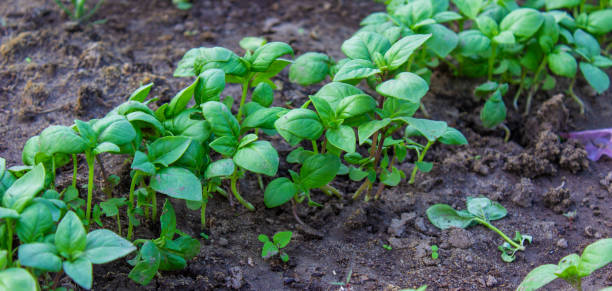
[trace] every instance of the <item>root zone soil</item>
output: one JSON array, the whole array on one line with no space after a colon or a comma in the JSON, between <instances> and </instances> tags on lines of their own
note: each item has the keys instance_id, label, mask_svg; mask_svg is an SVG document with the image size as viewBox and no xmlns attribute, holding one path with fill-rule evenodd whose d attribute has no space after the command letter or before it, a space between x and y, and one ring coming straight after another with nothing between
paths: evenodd
<instances>
[{"instance_id":1,"label":"root zone soil","mask_svg":"<svg viewBox=\"0 0 612 291\"><path fill-rule=\"evenodd\" d=\"M509 290L514 288L531 269L541 264L554 263L567 254L580 251L591 242L612 235L612 160L605 158L596 163L588 161L582 146L573 141L560 141L556 135L561 132L612 126L612 104L610 91L596 97L584 84L578 89L587 104L587 116L580 116L573 103L561 95L539 94L533 115L524 120L510 109L509 123L513 133L511 142L504 144L501 132L486 130L479 125L478 114L481 104L473 99L471 91L480 81L453 77L442 67L433 75L430 93L423 99L434 119L444 120L464 133L471 144L457 148L436 146L427 158L437 163L433 172L419 175L415 187L403 182L399 187L385 190L382 200L366 203L348 198L358 185L340 177L332 185L348 195L345 200L330 199L320 193L315 193L316 199L325 203L323 208L299 207L299 216L316 231L297 226L289 208L266 209L255 177L241 181L240 189L259 211L250 212L219 197L209 201L207 235L200 253L183 271L162 273L144 288L127 278L131 267L124 261L95 267L94 289L105 290L169 289L192 290L220 289L263 290L338 290L329 282L342 281L352 269L351 287L357 290L396 290L428 284L432 290ZM199 46L223 46L238 51L238 41L245 36L259 36L290 43L298 55L307 51L322 51L338 58L340 43L357 29L360 19L372 12L385 9L369 0L257 1L198 1L190 11L178 11L168 0L140 1L107 0L94 18L106 20L103 24L80 26L68 21L52 1L7 0L0 4L0 154L11 165L20 164L20 152L26 140L51 124L70 124L75 119L99 118L122 101L141 83L155 82L152 94L165 102L190 81L171 77L175 65L187 49ZM516 230L533 236L534 242L511 263L502 262L497 248L502 239L483 227L439 231L426 220L425 209L435 203L445 203L463 209L466 197L480 195L498 201L508 209L509 215L494 224L510 235ZM286 265L278 260L262 261L258 234L270 235L279 230L293 230L295 236L286 251L292 259ZM289 83L285 72L280 79L282 89L276 92L277 105L303 99L317 90L318 86L305 88ZM182 230L195 237L200 237L198 213L190 211L174 200ZM114 195L124 195L129 185L128 170L121 157L109 159L106 170L120 175L121 182ZM612 284L612 267L608 266L591 275L583 285L588 291ZM146 224L137 228L136 237L154 237L160 225ZM273 139L283 157L291 150L279 139ZM439 245L439 259L431 259L430 245ZM564 290L569 287L560 281L546 287ZM77 288L67 277L60 282L64 287ZM229 87L224 94L236 96L239 88ZM570 219L562 214L575 211L576 216ZM281 174L291 167L281 163ZM402 170L411 170L412 164L405 163ZM86 184L86 176L80 176L79 183ZM382 244L390 245L392 250L383 249ZM63 169L62 174L69 175L70 169ZM97 200L105 195L97 191Z\"/></svg>"}]
</instances>

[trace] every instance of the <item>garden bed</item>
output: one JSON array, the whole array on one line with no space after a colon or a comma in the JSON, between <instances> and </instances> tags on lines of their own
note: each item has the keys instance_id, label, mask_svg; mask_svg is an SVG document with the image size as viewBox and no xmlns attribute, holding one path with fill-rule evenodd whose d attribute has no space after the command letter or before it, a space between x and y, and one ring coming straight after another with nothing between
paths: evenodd
<instances>
[{"instance_id":1,"label":"garden bed","mask_svg":"<svg viewBox=\"0 0 612 291\"><path fill-rule=\"evenodd\" d=\"M515 288L529 271L538 265L556 262L569 253L580 253L585 246L598 239L612 236L612 160L604 157L598 162L589 161L582 146L574 141L559 141L557 133L612 126L612 92L596 95L580 80L577 89L587 105L586 116L580 116L574 103L561 95L542 93L536 96L532 114L525 119L510 108L508 122L512 134L510 142L504 144L503 133L486 129L480 125L479 114L482 102L475 101L472 92L481 80L455 78L444 65L432 75L430 90L423 100L433 119L442 120L463 132L470 145L457 147L435 145L427 158L437 163L432 172L418 174L415 186L402 181L399 187L385 189L380 200L367 202L349 199L360 184L340 177L331 184L345 194L345 199L334 199L314 190L314 196L324 207L299 207L298 214L314 231L297 224L288 205L267 210L255 176L249 174L240 183L241 192L259 211L250 212L236 203L232 206L220 195L209 201L207 239L200 237L199 212L186 209L183 203L175 203L180 229L201 240L202 249L183 271L163 273L143 288L127 278L131 268L124 260L95 267L94 289L106 290L169 289L192 290L235 288L245 290L333 290L338 287L328 283L342 280L352 270L351 285L357 290L395 290L427 284L434 290L507 290ZM9 1L0 2L0 153L10 166L21 164L21 151L26 140L51 124L71 125L75 119L86 120L103 116L143 83L155 82L151 95L165 103L191 80L171 77L177 63L189 48L219 45L239 52L238 42L245 36L263 36L269 40L289 42L297 55L310 51L321 51L339 58L340 44L358 29L360 20L372 12L385 10L369 0L339 1L197 1L191 10L179 11L168 1L106 1L93 19L104 19L105 23L82 26L69 22L52 1ZM533 236L534 241L511 264L501 260L497 247L502 239L482 226L440 231L426 219L425 210L434 203L446 203L463 210L466 197L482 195L498 202L508 209L508 216L494 224L510 235L516 230ZM294 238L285 251L292 257L287 264L275 259L262 261L259 234L271 235L278 230L294 230ZM321 86L302 87L289 82L285 71L280 78L281 89L275 93L275 105L300 104ZM129 167L120 156L105 161L108 171L119 175L122 180L115 195L125 195L129 189ZM583 286L590 291L612 284L612 266L606 266L587 279ZM136 237L152 237L158 234L159 224L137 228ZM292 150L278 135L271 139L283 158ZM68 185L72 169L66 166L58 172L64 185ZM240 96L240 87L228 86L223 95ZM431 259L430 245L439 245L439 259ZM547 287L565 290L569 286L560 280ZM292 166L282 161L278 170L285 175ZM67 276L60 281L63 286L77 288ZM398 165L405 172L412 170L412 162ZM87 175L77 177L80 184L87 184ZM105 195L97 190L95 199L101 200ZM574 211L573 219L563 215ZM106 222L112 228L113 219Z\"/></svg>"}]
</instances>

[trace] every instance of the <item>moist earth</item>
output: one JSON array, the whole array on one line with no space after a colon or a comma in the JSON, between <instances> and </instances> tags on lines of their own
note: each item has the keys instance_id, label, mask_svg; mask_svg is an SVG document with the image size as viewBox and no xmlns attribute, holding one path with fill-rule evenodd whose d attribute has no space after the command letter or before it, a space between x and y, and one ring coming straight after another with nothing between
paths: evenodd
<instances>
[{"instance_id":1,"label":"moist earth","mask_svg":"<svg viewBox=\"0 0 612 291\"><path fill-rule=\"evenodd\" d=\"M128 278L130 267L125 260L95 267L94 289L103 290L291 290L338 290L331 282L342 281L352 271L350 286L356 290L396 290L428 284L432 290L509 290L515 288L529 271L540 264L554 263L567 254L581 251L586 245L612 234L612 161L607 158L591 163L579 142L559 139L559 132L609 127L612 119L612 93L596 94L580 79L576 89L587 105L586 116L580 116L574 103L560 93L568 84L561 80L555 90L538 94L531 114L525 118L510 107L507 122L512 131L511 142L503 143L503 131L481 127L478 114L484 102L472 98L472 91L482 80L454 77L444 65L433 73L430 90L423 100L433 119L443 120L462 131L471 144L460 147L434 146L426 158L436 163L432 173L418 173L416 186L405 183L384 191L381 200L366 202L349 198L359 185L341 176L331 184L342 191L346 199L333 199L315 191L314 199L325 205L321 209L298 205L298 214L309 227L297 225L289 207L266 209L254 175L239 182L243 193L258 209L253 213L218 196L209 201L206 240L200 236L199 213L190 211L181 202L173 200L181 230L201 240L202 249L183 271L160 273L148 286L139 286ZM107 0L93 18L97 23L82 25L69 20L52 1L5 0L0 3L0 154L11 166L20 164L22 147L26 140L51 124L71 124L74 120L98 118L123 101L141 84L155 82L151 95L165 103L191 80L171 77L177 62L188 49L200 46L223 46L239 52L238 42L244 36L264 36L270 41L283 41L291 44L297 55L315 50L341 58L340 44L358 29L360 19L385 7L370 0L254 1L200 0L189 11L176 10L169 0L137 1ZM429 223L424 212L433 203L446 203L462 210L467 196L485 196L506 206L509 216L493 223L509 235L516 231L533 236L534 242L511 263L504 263L499 256L500 237L484 228L439 230ZM295 235L286 250L291 260L261 260L259 234L271 235L278 230L292 230ZM289 83L285 71L277 81L276 105L299 105L321 86L302 87ZM129 167L123 157L103 157L107 171L121 176L113 195L126 195L129 185ZM612 284L612 265L590 275L583 286L589 291ZM159 224L146 222L135 231L138 239L159 236ZM292 149L276 136L272 141L283 158ZM399 167L409 173L415 156L411 156ZM61 278L60 286L79 289L68 277ZM237 97L240 88L228 86L224 94ZM432 259L430 246L439 245L439 259ZM569 286L558 280L549 288L566 290ZM66 185L71 169L59 169ZM281 162L280 175L286 175L291 166ZM114 220L107 220L104 225L113 230ZM98 202L105 196L101 191L95 191ZM86 176L79 176L79 184L86 184ZM102 177L97 177L97 186L103 186Z\"/></svg>"}]
</instances>

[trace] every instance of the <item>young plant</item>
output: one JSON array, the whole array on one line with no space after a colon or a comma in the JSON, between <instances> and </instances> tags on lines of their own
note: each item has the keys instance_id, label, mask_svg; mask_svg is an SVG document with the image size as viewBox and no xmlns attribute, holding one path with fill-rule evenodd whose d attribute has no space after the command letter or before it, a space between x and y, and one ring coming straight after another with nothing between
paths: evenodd
<instances>
[{"instance_id":1,"label":"young plant","mask_svg":"<svg viewBox=\"0 0 612 291\"><path fill-rule=\"evenodd\" d=\"M432 245L431 248L432 253L431 254L432 259L438 259L439 256L438 251L438 246L436 245Z\"/></svg>"},{"instance_id":2,"label":"young plant","mask_svg":"<svg viewBox=\"0 0 612 291\"><path fill-rule=\"evenodd\" d=\"M104 264L127 255L136 249L130 242L108 230L100 229L87 233L79 217L74 212L69 211L60 222L56 230L52 243L47 242L23 244L19 248L18 254L21 265L34 268L41 271L56 272L64 271L73 281L83 288L91 290L93 278L92 264Z\"/></svg>"},{"instance_id":3,"label":"young plant","mask_svg":"<svg viewBox=\"0 0 612 291\"><path fill-rule=\"evenodd\" d=\"M532 237L527 235L522 235L517 231L514 239L511 239L500 230L491 224L491 221L501 219L507 215L507 210L500 204L483 197L477 198L467 197L467 210L462 210L458 211L446 204L436 204L428 208L426 212L428 218L433 225L441 229L446 229L451 227L466 228L476 224L481 224L494 231L502 237L505 241L499 248L503 260L507 262L511 262L515 260L515 252L525 250L524 241L532 242Z\"/></svg>"},{"instance_id":4,"label":"young plant","mask_svg":"<svg viewBox=\"0 0 612 291\"><path fill-rule=\"evenodd\" d=\"M70 0L72 6L72 11L62 3L62 0L54 0L57 5L69 16L72 20L80 22L87 22L100 7L104 2L104 0L100 0L92 7L86 7L87 0Z\"/></svg>"},{"instance_id":5,"label":"young plant","mask_svg":"<svg viewBox=\"0 0 612 291\"><path fill-rule=\"evenodd\" d=\"M423 285L415 289L412 288L402 289L399 291L426 291L428 286L429 285Z\"/></svg>"},{"instance_id":6,"label":"young plant","mask_svg":"<svg viewBox=\"0 0 612 291\"><path fill-rule=\"evenodd\" d=\"M582 291L582 279L588 276L595 271L603 267L612 262L612 238L601 239L587 246L580 257L578 254L571 254L561 259L558 265L548 264L537 267L528 273L516 290L529 291L538 289L548 284L558 278L560 278L564 280L577 290Z\"/></svg>"},{"instance_id":7,"label":"young plant","mask_svg":"<svg viewBox=\"0 0 612 291\"><path fill-rule=\"evenodd\" d=\"M258 235L258 240L263 243L262 251L261 255L263 259L267 259L272 257L278 255L283 262L288 262L289 258L288 254L280 250L286 247L290 243L292 235L292 231L282 231L274 234L272 241L270 241L269 237L263 234Z\"/></svg>"},{"instance_id":8,"label":"young plant","mask_svg":"<svg viewBox=\"0 0 612 291\"><path fill-rule=\"evenodd\" d=\"M187 261L195 257L200 252L200 242L177 229L175 212L170 202L166 200L163 207L163 211L160 217L161 231L160 237L152 240L147 240L141 239L134 241L134 245L141 245L140 249L136 257L129 261L134 267L129 274L129 278L142 285L147 285L160 270L172 271L185 269ZM174 238L178 234L178 238Z\"/></svg>"},{"instance_id":9,"label":"young plant","mask_svg":"<svg viewBox=\"0 0 612 291\"><path fill-rule=\"evenodd\" d=\"M350 266L347 272L346 278L341 282L331 282L328 284L339 286L344 289L339 289L341 290L350 290L351 287L350 283L353 271L352 266Z\"/></svg>"},{"instance_id":10,"label":"young plant","mask_svg":"<svg viewBox=\"0 0 612 291\"><path fill-rule=\"evenodd\" d=\"M6 270L3 266L0 270L0 286L5 290L33 291L38 291L39 289L37 282L33 276L26 269L20 268L6 268ZM0 251L1 252L7 252L5 251Z\"/></svg>"},{"instance_id":11,"label":"young plant","mask_svg":"<svg viewBox=\"0 0 612 291\"><path fill-rule=\"evenodd\" d=\"M115 217L117 226L117 232L120 236L122 235L120 215L119 214L119 208L128 204L125 197L119 198L112 198L100 203L100 204L95 206L93 212L93 221L97 223L101 227L103 227L103 224L101 220L101 215L103 214L107 217Z\"/></svg>"},{"instance_id":12,"label":"young plant","mask_svg":"<svg viewBox=\"0 0 612 291\"><path fill-rule=\"evenodd\" d=\"M502 97L504 96L508 89L508 85L489 81L480 85L475 90L473 94L481 98L487 98L485 104L482 109L480 115L480 119L484 127L489 128L501 127L505 132L504 142L508 142L510 137L510 129L503 123L506 118L507 110Z\"/></svg>"}]
</instances>

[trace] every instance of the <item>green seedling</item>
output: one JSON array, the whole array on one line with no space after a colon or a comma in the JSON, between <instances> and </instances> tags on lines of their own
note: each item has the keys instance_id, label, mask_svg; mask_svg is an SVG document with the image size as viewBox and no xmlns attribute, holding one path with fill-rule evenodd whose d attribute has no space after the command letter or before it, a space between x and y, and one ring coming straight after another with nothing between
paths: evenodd
<instances>
[{"instance_id":1,"label":"green seedling","mask_svg":"<svg viewBox=\"0 0 612 291\"><path fill-rule=\"evenodd\" d=\"M172 2L175 6L176 7L181 10L190 10L193 5L191 2L191 0L172 0Z\"/></svg>"},{"instance_id":2,"label":"green seedling","mask_svg":"<svg viewBox=\"0 0 612 291\"><path fill-rule=\"evenodd\" d=\"M391 251L392 249L392 247L391 246L387 244L383 244L382 247L386 250Z\"/></svg>"},{"instance_id":3,"label":"green seedling","mask_svg":"<svg viewBox=\"0 0 612 291\"><path fill-rule=\"evenodd\" d=\"M125 256L137 249L130 242L108 230L102 229L87 233L81 221L74 212L69 211L59 223L52 240L46 242L23 244L19 247L18 255L21 265L48 272L59 272L63 270L73 281L83 288L88 289L92 288L93 275L92 264L104 264Z\"/></svg>"},{"instance_id":4,"label":"green seedling","mask_svg":"<svg viewBox=\"0 0 612 291\"><path fill-rule=\"evenodd\" d=\"M503 123L506 118L507 110L502 97L504 96L508 89L508 85L489 81L480 85L475 89L474 94L475 95L481 98L486 98L486 102L481 111L480 116L483 126L490 128L500 127L506 132L504 141L508 143L510 136L510 129Z\"/></svg>"},{"instance_id":5,"label":"green seedling","mask_svg":"<svg viewBox=\"0 0 612 291\"><path fill-rule=\"evenodd\" d=\"M415 289L412 288L402 289L399 291L423 291L427 290L428 285L423 285Z\"/></svg>"},{"instance_id":6,"label":"green seedling","mask_svg":"<svg viewBox=\"0 0 612 291\"><path fill-rule=\"evenodd\" d=\"M281 250L281 249L286 247L290 242L292 235L292 231L283 231L275 233L271 241L267 235L261 234L258 236L258 240L263 243L262 251L261 255L263 259L267 259L272 257L278 255L283 262L288 262L289 258L288 254Z\"/></svg>"},{"instance_id":7,"label":"green seedling","mask_svg":"<svg viewBox=\"0 0 612 291\"><path fill-rule=\"evenodd\" d=\"M436 245L432 245L431 248L432 253L431 254L432 259L438 259L439 256L438 251L438 246Z\"/></svg>"},{"instance_id":8,"label":"green seedling","mask_svg":"<svg viewBox=\"0 0 612 291\"><path fill-rule=\"evenodd\" d=\"M515 260L515 252L525 250L525 241L531 242L533 237L526 235L522 235L517 231L514 239L511 239L500 230L491 224L490 221L501 219L507 215L507 210L500 204L483 197L479 198L467 197L467 210L462 210L458 211L446 204L436 204L428 208L426 212L428 218L433 225L441 229L446 229L451 227L466 228L476 224L481 224L494 231L502 237L505 241L499 248L503 260L507 262L511 262Z\"/></svg>"},{"instance_id":9,"label":"green seedling","mask_svg":"<svg viewBox=\"0 0 612 291\"><path fill-rule=\"evenodd\" d=\"M93 15L101 6L104 2L104 0L100 0L92 7L87 7L87 0L69 0L72 5L72 10L67 7L62 2L62 0L54 0L57 5L69 16L72 20L82 22L87 22Z\"/></svg>"},{"instance_id":10,"label":"green seedling","mask_svg":"<svg viewBox=\"0 0 612 291\"><path fill-rule=\"evenodd\" d=\"M134 245L140 245L140 249L136 257L128 262L134 267L127 277L142 285L147 285L160 270L165 271L183 270L186 266L186 262L198 255L200 248L200 242L196 239L192 238L181 231L177 228L175 210L167 199L163 207L163 211L160 217L161 231L160 237L152 240L146 240L142 239L134 241ZM178 234L178 238L173 238Z\"/></svg>"},{"instance_id":11,"label":"green seedling","mask_svg":"<svg viewBox=\"0 0 612 291\"><path fill-rule=\"evenodd\" d=\"M529 272L518 287L517 290L524 291L536 290L548 284L558 278L560 278L564 280L577 290L582 291L582 279L588 276L595 271L609 264L612 260L612 238L605 238L597 241L587 246L580 257L578 254L571 254L562 258L557 265L549 264L539 266Z\"/></svg>"},{"instance_id":12,"label":"green seedling","mask_svg":"<svg viewBox=\"0 0 612 291\"><path fill-rule=\"evenodd\" d=\"M341 286L349 290L350 286L351 286L350 283L353 272L352 267L352 265L348 270L345 280L341 282L331 282L328 284L339 286Z\"/></svg>"},{"instance_id":13,"label":"green seedling","mask_svg":"<svg viewBox=\"0 0 612 291\"><path fill-rule=\"evenodd\" d=\"M117 233L121 236L122 231L121 228L121 222L119 212L119 208L128 204L125 197L119 198L111 198L106 201L102 202L94 207L93 216L93 221L97 223L100 227L104 227L101 220L101 215L103 214L107 217L115 217L117 226Z\"/></svg>"}]
</instances>

